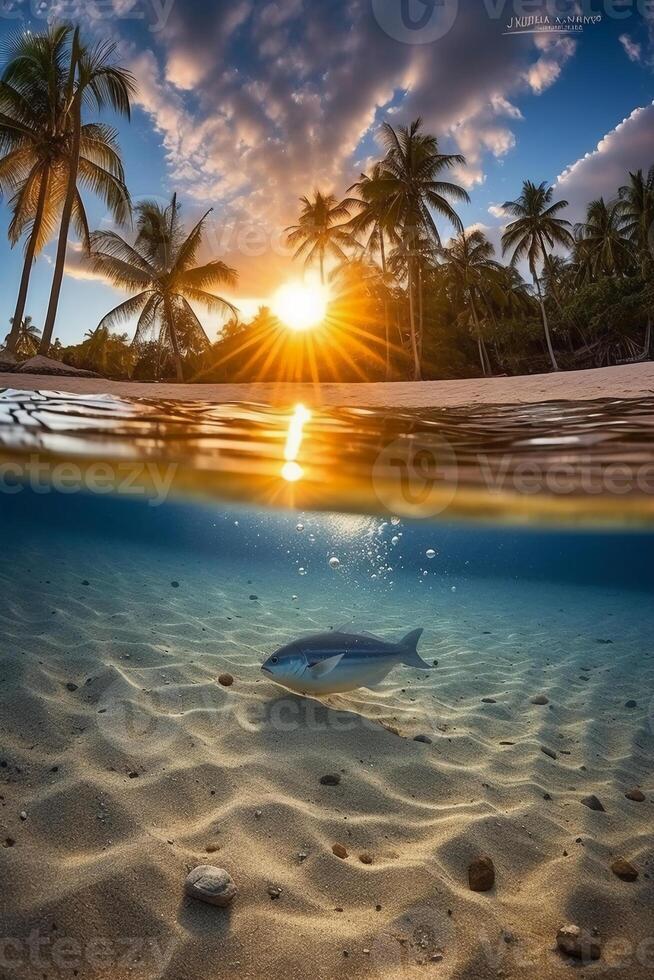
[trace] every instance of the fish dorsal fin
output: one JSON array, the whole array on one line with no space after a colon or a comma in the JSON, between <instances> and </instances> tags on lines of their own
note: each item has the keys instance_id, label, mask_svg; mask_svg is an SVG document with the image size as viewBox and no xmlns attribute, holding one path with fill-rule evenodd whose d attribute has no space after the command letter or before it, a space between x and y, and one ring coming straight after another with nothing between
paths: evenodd
<instances>
[{"instance_id":1,"label":"fish dorsal fin","mask_svg":"<svg viewBox=\"0 0 654 980\"><path fill-rule=\"evenodd\" d=\"M353 632L352 625L352 621L350 620L333 627L332 632L337 633L349 633Z\"/></svg>"},{"instance_id":2,"label":"fish dorsal fin","mask_svg":"<svg viewBox=\"0 0 654 980\"><path fill-rule=\"evenodd\" d=\"M323 677L329 674L336 668L345 654L341 653L318 662L315 664L309 667L309 672L314 678Z\"/></svg>"}]
</instances>

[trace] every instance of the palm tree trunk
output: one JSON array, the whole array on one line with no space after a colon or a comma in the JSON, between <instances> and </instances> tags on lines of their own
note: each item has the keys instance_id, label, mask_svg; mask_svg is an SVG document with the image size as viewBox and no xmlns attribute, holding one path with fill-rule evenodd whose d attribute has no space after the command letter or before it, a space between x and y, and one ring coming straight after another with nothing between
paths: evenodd
<instances>
[{"instance_id":1,"label":"palm tree trunk","mask_svg":"<svg viewBox=\"0 0 654 980\"><path fill-rule=\"evenodd\" d=\"M322 250L320 253L320 271L321 285L324 286L325 284L324 260L324 254Z\"/></svg>"},{"instance_id":2,"label":"palm tree trunk","mask_svg":"<svg viewBox=\"0 0 654 980\"><path fill-rule=\"evenodd\" d=\"M8 352L15 353L21 327L23 321L30 279L36 251L36 246L47 198L49 172L47 168L41 180L36 212L30 236L27 245L18 296L12 324L12 328L7 341L6 348Z\"/></svg>"},{"instance_id":3,"label":"palm tree trunk","mask_svg":"<svg viewBox=\"0 0 654 980\"><path fill-rule=\"evenodd\" d=\"M167 323L168 334L171 342L175 364L178 383L184 381L183 366L179 346L173 311L169 301L165 300L165 315Z\"/></svg>"},{"instance_id":4,"label":"palm tree trunk","mask_svg":"<svg viewBox=\"0 0 654 980\"><path fill-rule=\"evenodd\" d=\"M537 290L545 336L550 359L554 371L559 371L560 369L556 359L552 343L547 315L539 278L535 270L533 273L534 280Z\"/></svg>"},{"instance_id":5,"label":"palm tree trunk","mask_svg":"<svg viewBox=\"0 0 654 980\"><path fill-rule=\"evenodd\" d=\"M469 302L478 343L478 347L483 376L486 377L488 373L487 367L488 357L483 340L481 332L481 329L472 293L469 293Z\"/></svg>"},{"instance_id":6,"label":"palm tree trunk","mask_svg":"<svg viewBox=\"0 0 654 980\"><path fill-rule=\"evenodd\" d=\"M413 261L410 256L408 264L408 289L410 326L411 344L414 363L414 376L413 380L421 380L421 368L419 351L417 338L415 308L414 283Z\"/></svg>"},{"instance_id":7,"label":"palm tree trunk","mask_svg":"<svg viewBox=\"0 0 654 980\"><path fill-rule=\"evenodd\" d=\"M422 266L420 258L418 258L418 304L419 308L418 329L418 344L420 363L422 362L424 331L424 304L423 285Z\"/></svg>"},{"instance_id":8,"label":"palm tree trunk","mask_svg":"<svg viewBox=\"0 0 654 980\"><path fill-rule=\"evenodd\" d=\"M46 318L39 352L44 356L48 356L56 318L64 275L70 225L77 187L77 180L79 167L81 132L81 90L78 90L74 98L71 112L73 117L73 133L67 191L62 214L55 268L48 310Z\"/></svg>"},{"instance_id":9,"label":"palm tree trunk","mask_svg":"<svg viewBox=\"0 0 654 980\"><path fill-rule=\"evenodd\" d=\"M390 364L391 360L390 347L390 327L388 303L386 295L384 292L384 301L383 305L384 309L385 345L385 374L386 380L390 380ZM383 289L386 290L386 261L384 239L382 228L380 226L378 230L380 249L380 254L383 282Z\"/></svg>"}]
</instances>

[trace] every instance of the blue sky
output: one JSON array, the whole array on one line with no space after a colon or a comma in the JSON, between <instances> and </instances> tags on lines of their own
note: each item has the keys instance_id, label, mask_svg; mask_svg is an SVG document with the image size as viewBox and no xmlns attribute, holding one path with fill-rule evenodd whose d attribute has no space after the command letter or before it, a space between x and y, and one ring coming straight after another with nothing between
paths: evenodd
<instances>
[{"instance_id":1,"label":"blue sky","mask_svg":"<svg viewBox=\"0 0 654 980\"><path fill-rule=\"evenodd\" d=\"M481 224L497 244L502 225L501 203L518 195L522 179L548 180L570 204L569 219L578 221L589 198L614 194L627 170L654 164L654 4L625 0L542 0L540 15L583 11L601 19L573 33L506 34L511 19L521 12L519 0L446 0L440 8L430 0L403 0L415 27L407 31L399 19L401 0L97 0L43 0L49 14L80 20L88 39L115 37L122 62L132 68L140 87L131 124L119 122L120 138L132 197L167 197L177 190L190 222L213 206L206 250L237 268L242 280L233 297L247 316L287 278L302 273L290 261L283 243L283 228L295 220L299 196L319 187L341 194L378 152L376 133L382 118L400 125L420 114L447 150L463 151L469 163L456 175L467 187L473 201L459 210L466 225ZM56 332L64 343L76 342L124 297L88 273L73 239ZM0 322L8 327L22 262L21 248L12 251L0 236ZM0 18L0 57L4 57L11 34L22 27L41 28L36 0L15 0ZM54 245L50 244L35 267L27 310L40 326L48 300ZM108 224L101 205L86 196L92 227ZM221 325L215 317L202 317L211 337ZM7 204L0 202L0 222L8 224Z\"/></svg>"}]
</instances>

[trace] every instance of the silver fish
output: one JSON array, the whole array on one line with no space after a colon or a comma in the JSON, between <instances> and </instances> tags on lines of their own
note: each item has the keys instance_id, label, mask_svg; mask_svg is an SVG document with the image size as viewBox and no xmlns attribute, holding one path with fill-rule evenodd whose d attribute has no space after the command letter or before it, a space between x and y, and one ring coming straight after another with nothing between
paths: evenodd
<instances>
[{"instance_id":1,"label":"silver fish","mask_svg":"<svg viewBox=\"0 0 654 980\"><path fill-rule=\"evenodd\" d=\"M264 673L281 686L302 694L324 695L349 691L362 687L371 687L381 682L395 665L401 664L424 669L432 669L417 653L417 644L424 630L415 629L396 645L367 633L355 634L336 630L302 637L280 649L266 660L261 668Z\"/></svg>"}]
</instances>

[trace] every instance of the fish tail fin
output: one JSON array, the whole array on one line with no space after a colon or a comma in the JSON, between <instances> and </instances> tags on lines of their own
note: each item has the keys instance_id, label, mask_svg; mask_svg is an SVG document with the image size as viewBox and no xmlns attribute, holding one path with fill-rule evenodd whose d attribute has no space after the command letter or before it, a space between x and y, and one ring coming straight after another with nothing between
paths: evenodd
<instances>
[{"instance_id":1,"label":"fish tail fin","mask_svg":"<svg viewBox=\"0 0 654 980\"><path fill-rule=\"evenodd\" d=\"M417 651L417 645L424 631L422 628L412 631L403 638L399 645L401 657L401 664L416 667L420 669L431 669L430 665L425 662L419 655Z\"/></svg>"}]
</instances>

